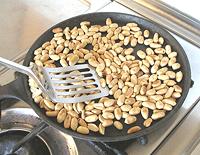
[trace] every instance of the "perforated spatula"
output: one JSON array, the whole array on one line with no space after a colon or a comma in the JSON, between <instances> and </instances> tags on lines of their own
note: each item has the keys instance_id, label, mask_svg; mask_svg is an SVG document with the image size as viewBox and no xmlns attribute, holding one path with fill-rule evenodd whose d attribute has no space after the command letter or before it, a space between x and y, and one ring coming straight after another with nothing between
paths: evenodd
<instances>
[{"instance_id":1,"label":"perforated spatula","mask_svg":"<svg viewBox=\"0 0 200 155\"><path fill-rule=\"evenodd\" d=\"M0 57L0 64L1 64L9 68L27 75L33 79L44 94L48 96L51 100L55 102L66 103L74 103L87 101L103 97L103 96L107 96L109 95L109 91L107 87L103 88L101 87L99 77L94 69L94 68L87 64L78 65L65 67L49 68L44 68L42 67L38 69L40 69L42 74L44 75L43 78L39 78L38 73L37 69L36 71L37 66L33 64L33 67L26 67L24 66Z\"/></svg>"}]
</instances>

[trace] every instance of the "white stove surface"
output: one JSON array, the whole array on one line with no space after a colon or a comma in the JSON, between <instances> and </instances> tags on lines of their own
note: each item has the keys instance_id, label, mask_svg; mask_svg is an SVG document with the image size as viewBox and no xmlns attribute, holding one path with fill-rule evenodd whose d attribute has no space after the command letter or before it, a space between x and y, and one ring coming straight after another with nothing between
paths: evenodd
<instances>
[{"instance_id":1,"label":"white stove surface","mask_svg":"<svg viewBox=\"0 0 200 155\"><path fill-rule=\"evenodd\" d=\"M200 14L197 13L199 9L199 4L198 6L199 2L196 0L191 0L182 2L184 1L182 0L160 0L174 7L179 10L180 10L185 13L186 13L194 18L198 19L199 21L200 19Z\"/></svg>"},{"instance_id":2,"label":"white stove surface","mask_svg":"<svg viewBox=\"0 0 200 155\"><path fill-rule=\"evenodd\" d=\"M200 135L200 117L199 113L200 109L200 106L196 106L189 116L187 117L181 125L177 126L177 125L188 112L199 96L200 80L200 71L197 66L200 66L200 49L177 36L173 34L177 40L181 43L189 59L192 73L192 79L194 83L193 87L191 88L187 97L181 109L177 113L175 117L171 120L167 126L154 132L148 136L149 141L147 145L144 146L139 144L136 142L130 145L127 151L129 155L147 155L151 154L168 155L175 155L190 154L195 155L199 154L199 150L200 148L198 144ZM35 12L30 7L29 2L21 0L24 3L16 4L16 7L20 7L17 5L23 5L27 3L27 10L21 12L20 17L22 19L26 18L19 29L22 33L19 39L20 41L14 44L14 40L11 40L12 48L8 48L8 52L1 52L1 56L5 57L10 58L14 57L31 45L34 40L39 34L50 26L73 15L74 16L81 13L85 12L87 8L82 6L82 10L76 6L78 3L74 1L75 5L65 6L67 10L63 10L58 13L53 9L54 3L52 0L49 4L41 3L40 9L46 9L37 19L33 18L33 21L36 20L32 25L25 22L30 21L28 17L36 17L38 11L38 7L35 3L34 7L36 7ZM102 8L99 6L101 12L120 12L132 14L137 16L137 14L123 6L115 2L110 3L110 1L108 0L108 5ZM11 71L9 71L4 74L0 76L0 84L2 85L12 80ZM1 50L9 47L9 40L6 40L5 46L0 46ZM64 1L58 3L55 7L58 8L69 1L68 0ZM17 29L8 29L13 36L17 34ZM41 23L45 24L39 28L36 27L40 23L38 19L41 19ZM77 10L73 12L69 13L69 8L73 8ZM54 11L55 14L49 14L49 10ZM20 21L13 21L13 24L18 24ZM31 25L31 29L22 26L26 26ZM47 19L47 24L43 21ZM23 39L28 38L28 41ZM29 32L33 30L35 32ZM0 32L0 34L3 33L5 32ZM0 28L2 25L0 23ZM15 40L17 39L15 36ZM175 126L177 129L175 130Z\"/></svg>"}]
</instances>

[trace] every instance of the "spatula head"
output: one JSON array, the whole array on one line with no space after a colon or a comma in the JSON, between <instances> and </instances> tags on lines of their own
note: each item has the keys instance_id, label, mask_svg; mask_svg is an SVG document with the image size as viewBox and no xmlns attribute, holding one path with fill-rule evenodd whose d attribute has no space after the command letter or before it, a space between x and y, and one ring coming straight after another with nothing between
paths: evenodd
<instances>
[{"instance_id":1,"label":"spatula head","mask_svg":"<svg viewBox=\"0 0 200 155\"><path fill-rule=\"evenodd\" d=\"M100 98L109 95L109 90L107 86L103 88L100 84L100 78L97 74L94 68L87 64L82 64L84 65L78 65L65 67L49 68L43 68L44 79L45 81L44 83L47 90L48 95L52 101L56 102L65 103L74 103L83 102Z\"/></svg>"}]
</instances>

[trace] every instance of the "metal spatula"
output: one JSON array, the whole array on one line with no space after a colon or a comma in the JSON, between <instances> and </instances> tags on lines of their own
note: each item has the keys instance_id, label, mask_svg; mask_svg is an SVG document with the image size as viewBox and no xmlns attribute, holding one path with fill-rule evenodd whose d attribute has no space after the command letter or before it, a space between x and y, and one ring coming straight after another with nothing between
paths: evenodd
<instances>
[{"instance_id":1,"label":"metal spatula","mask_svg":"<svg viewBox=\"0 0 200 155\"><path fill-rule=\"evenodd\" d=\"M99 77L94 69L94 68L87 64L71 66L66 67L50 68L42 68L44 67L39 68L44 78L39 78L38 73L37 69L36 71L37 66L33 64L33 67L26 67L24 66L0 57L0 64L1 64L16 71L20 72L29 76L36 82L38 86L44 94L48 96L51 100L55 102L66 103L74 103L87 101L99 98L104 96L108 96L109 95L109 91L107 87L103 88L101 86L99 81Z\"/></svg>"}]
</instances>

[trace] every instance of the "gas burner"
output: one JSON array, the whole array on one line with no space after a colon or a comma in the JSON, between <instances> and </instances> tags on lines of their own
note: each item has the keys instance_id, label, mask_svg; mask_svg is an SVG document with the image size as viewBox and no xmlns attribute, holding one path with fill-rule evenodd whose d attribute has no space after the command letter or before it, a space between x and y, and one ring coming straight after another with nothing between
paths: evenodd
<instances>
[{"instance_id":1,"label":"gas burner","mask_svg":"<svg viewBox=\"0 0 200 155\"><path fill-rule=\"evenodd\" d=\"M41 121L32 109L28 108L9 108L11 109L2 110L1 114L0 135L0 155L8 155L12 149L15 144L23 138L29 133L30 133L33 128L38 125ZM25 143L19 150L14 153L17 155L57 155L55 154L64 155L78 155L78 151L75 143L73 138L51 127L47 127L44 131L40 133L35 137L28 142Z\"/></svg>"},{"instance_id":2,"label":"gas burner","mask_svg":"<svg viewBox=\"0 0 200 155\"><path fill-rule=\"evenodd\" d=\"M36 136L30 141L26 143L21 147L14 153L12 153L12 155L36 155L40 154L45 155L52 155L52 153L48 145L42 137L38 136ZM7 130L0 133L0 154L6 155L10 155L13 148L17 143L19 141L29 133L27 131L14 129L15 130L10 129L12 130Z\"/></svg>"}]
</instances>

